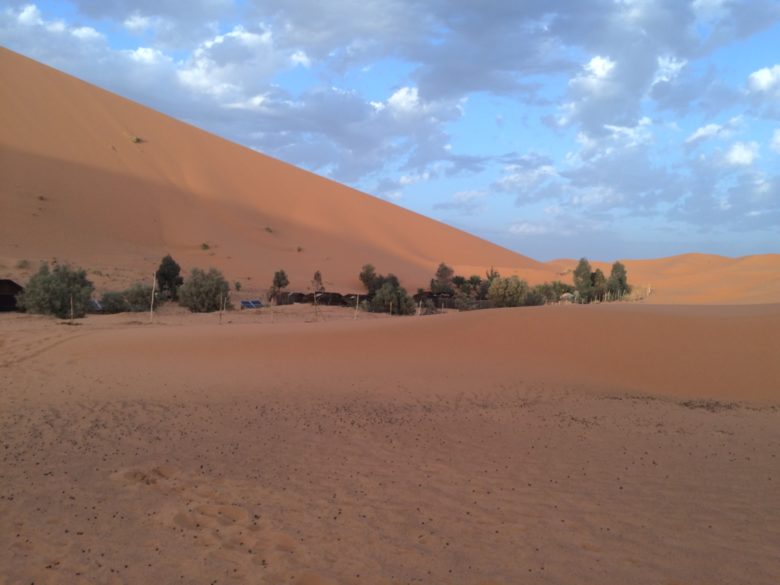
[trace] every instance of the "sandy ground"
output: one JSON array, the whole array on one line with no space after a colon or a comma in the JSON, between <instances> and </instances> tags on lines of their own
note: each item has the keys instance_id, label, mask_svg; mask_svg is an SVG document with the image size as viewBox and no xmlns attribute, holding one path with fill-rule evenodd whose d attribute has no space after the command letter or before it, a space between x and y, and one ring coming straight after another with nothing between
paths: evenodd
<instances>
[{"instance_id":1,"label":"sandy ground","mask_svg":"<svg viewBox=\"0 0 780 585\"><path fill-rule=\"evenodd\" d=\"M310 306L251 312L193 316L166 310L150 325L146 315L90 317L73 326L37 316L0 315L0 442L2 453L0 516L5 542L0 551L2 583L424 583L775 584L780 582L780 369L780 307L661 307L615 305L498 310L415 318L354 317L350 310L329 309L315 322Z\"/></svg>"}]
</instances>

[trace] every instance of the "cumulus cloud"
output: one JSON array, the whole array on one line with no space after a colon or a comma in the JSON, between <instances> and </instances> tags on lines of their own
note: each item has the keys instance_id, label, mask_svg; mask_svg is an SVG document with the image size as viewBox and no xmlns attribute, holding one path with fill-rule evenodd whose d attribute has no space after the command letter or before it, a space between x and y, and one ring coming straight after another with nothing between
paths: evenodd
<instances>
[{"instance_id":1,"label":"cumulus cloud","mask_svg":"<svg viewBox=\"0 0 780 585\"><path fill-rule=\"evenodd\" d=\"M752 165L758 156L759 152L759 146L757 142L750 142L746 143L742 142L736 142L729 148L724 157L727 164L734 166L747 166Z\"/></svg>"},{"instance_id":2,"label":"cumulus cloud","mask_svg":"<svg viewBox=\"0 0 780 585\"><path fill-rule=\"evenodd\" d=\"M750 74L748 78L748 87L751 92L763 94L780 94L780 65L775 65L771 67L765 67Z\"/></svg>"}]
</instances>

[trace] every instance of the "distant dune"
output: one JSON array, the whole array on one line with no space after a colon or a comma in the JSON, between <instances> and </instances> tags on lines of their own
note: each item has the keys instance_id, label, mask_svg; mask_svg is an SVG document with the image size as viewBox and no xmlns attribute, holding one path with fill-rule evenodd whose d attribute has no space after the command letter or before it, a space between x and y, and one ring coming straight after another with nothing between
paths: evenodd
<instances>
[{"instance_id":1,"label":"distant dune","mask_svg":"<svg viewBox=\"0 0 780 585\"><path fill-rule=\"evenodd\" d=\"M668 304L747 304L780 302L780 254L753 255L735 258L704 254L685 254L665 258L642 260L622 260L628 270L629 280L646 302ZM578 259L562 259L546 263L557 273L556 279L571 278L569 272L576 267ZM608 276L611 263L591 261L593 268L601 268Z\"/></svg>"},{"instance_id":2,"label":"distant dune","mask_svg":"<svg viewBox=\"0 0 780 585\"><path fill-rule=\"evenodd\" d=\"M380 272L395 272L410 290L426 285L439 262L446 261L464 275L481 274L492 265L505 275L517 274L533 283L556 279L571 280L567 272L577 261L541 263L425 217L227 141L64 74L5 49L0 49L0 72L7 83L0 85L0 264L3 275L25 280L40 261L55 258L88 267L98 288L116 288L150 276L163 254L170 253L187 269L196 266L221 268L230 281L241 281L245 294L262 294L275 270L286 269L294 289L306 289L315 270L322 271L327 289L347 291L360 289L357 274L364 263L373 263ZM654 291L646 301L669 303L760 303L780 300L780 254L733 259L693 254L657 260L626 261L631 282Z\"/></svg>"}]
</instances>

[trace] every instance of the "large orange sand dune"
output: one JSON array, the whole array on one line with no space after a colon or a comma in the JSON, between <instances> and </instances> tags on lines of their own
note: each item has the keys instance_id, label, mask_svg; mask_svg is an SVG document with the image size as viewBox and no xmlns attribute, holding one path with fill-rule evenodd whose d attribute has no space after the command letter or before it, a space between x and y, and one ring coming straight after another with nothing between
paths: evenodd
<instances>
[{"instance_id":1,"label":"large orange sand dune","mask_svg":"<svg viewBox=\"0 0 780 585\"><path fill-rule=\"evenodd\" d=\"M241 280L246 289L266 288L274 271L283 267L291 277L293 288L306 288L315 270L321 270L328 288L347 291L359 288L357 274L364 263L373 263L380 272L396 272L409 287L425 285L440 262L445 260L467 274L482 274L487 267L496 266L506 274L519 271L531 278L543 279L552 273L545 265L419 215L224 140L0 48L2 78L14 81L0 86L0 196L2 200L0 256L12 268L18 260L65 259L99 270L97 282L125 282L152 273L162 255L169 251L185 266L219 266L230 280Z\"/></svg>"},{"instance_id":2,"label":"large orange sand dune","mask_svg":"<svg viewBox=\"0 0 780 585\"><path fill-rule=\"evenodd\" d=\"M169 252L187 268L216 266L232 281L240 280L247 295L262 294L275 270L285 268L295 289L306 289L315 270L322 270L328 289L348 291L360 288L356 275L363 263L373 263L380 272L396 272L410 290L426 285L439 262L445 261L465 275L480 274L493 265L505 275L517 274L533 283L560 278L569 281L574 261L540 263L450 227L229 142L1 48L0 74L11 82L0 85L0 265L4 275L25 281L40 261L56 258L86 266L100 289L123 287L138 279L149 280L162 255ZM780 254L731 259L715 256L685 255L657 260L626 260L630 280L641 288L653 287L648 302L677 303L760 303L780 300Z\"/></svg>"}]
</instances>

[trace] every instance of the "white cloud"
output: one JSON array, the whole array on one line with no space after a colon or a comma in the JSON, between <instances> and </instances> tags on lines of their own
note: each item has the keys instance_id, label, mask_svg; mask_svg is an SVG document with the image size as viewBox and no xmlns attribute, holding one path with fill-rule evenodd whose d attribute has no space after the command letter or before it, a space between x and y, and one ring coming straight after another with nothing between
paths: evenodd
<instances>
[{"instance_id":1,"label":"white cloud","mask_svg":"<svg viewBox=\"0 0 780 585\"><path fill-rule=\"evenodd\" d=\"M300 65L307 68L311 66L311 60L304 51L298 50L293 53L290 57L290 61L295 65Z\"/></svg>"},{"instance_id":2,"label":"white cloud","mask_svg":"<svg viewBox=\"0 0 780 585\"><path fill-rule=\"evenodd\" d=\"M690 144L718 136L723 130L723 126L714 123L710 123L695 130L691 135L686 138L685 143Z\"/></svg>"},{"instance_id":3,"label":"white cloud","mask_svg":"<svg viewBox=\"0 0 780 585\"><path fill-rule=\"evenodd\" d=\"M776 153L780 154L780 129L775 129L771 140L770 145L771 149L775 151Z\"/></svg>"},{"instance_id":4,"label":"white cloud","mask_svg":"<svg viewBox=\"0 0 780 585\"><path fill-rule=\"evenodd\" d=\"M690 148L702 142L715 138L726 138L730 136L739 128L744 125L744 118L741 114L733 117L724 124L710 123L698 128L686 138L684 144Z\"/></svg>"},{"instance_id":5,"label":"white cloud","mask_svg":"<svg viewBox=\"0 0 780 585\"><path fill-rule=\"evenodd\" d=\"M606 78L615 66L615 62L607 57L595 56L585 65L584 69L596 79L601 79Z\"/></svg>"},{"instance_id":6,"label":"white cloud","mask_svg":"<svg viewBox=\"0 0 780 585\"><path fill-rule=\"evenodd\" d=\"M532 168L524 164L509 164L504 167L504 176L499 179L496 183L497 188L504 191L524 191L531 190L539 186L542 182L557 177L557 171L554 165L550 164L541 164Z\"/></svg>"},{"instance_id":7,"label":"white cloud","mask_svg":"<svg viewBox=\"0 0 780 585\"><path fill-rule=\"evenodd\" d=\"M476 213L482 210L489 192L482 190L465 190L456 192L449 201L435 204L433 209L442 210L453 210L471 214Z\"/></svg>"},{"instance_id":8,"label":"white cloud","mask_svg":"<svg viewBox=\"0 0 780 585\"><path fill-rule=\"evenodd\" d=\"M399 184L402 186L407 186L422 182L428 181L431 177L431 174L428 172L421 172L423 173L418 173L406 175L402 175L399 179Z\"/></svg>"},{"instance_id":9,"label":"white cloud","mask_svg":"<svg viewBox=\"0 0 780 585\"><path fill-rule=\"evenodd\" d=\"M761 93L768 93L780 91L780 65L775 65L772 67L765 67L750 74L748 78L748 87L752 92Z\"/></svg>"},{"instance_id":10,"label":"white cloud","mask_svg":"<svg viewBox=\"0 0 780 585\"><path fill-rule=\"evenodd\" d=\"M103 34L98 32L92 27L85 26L72 29L71 34L83 41L95 41L102 40L105 38Z\"/></svg>"},{"instance_id":11,"label":"white cloud","mask_svg":"<svg viewBox=\"0 0 780 585\"><path fill-rule=\"evenodd\" d=\"M637 125L631 127L605 124L605 129L609 131L612 139L619 142L623 147L628 148L634 147L649 142L652 138L652 133L650 129L652 125L652 120L645 116L638 121Z\"/></svg>"},{"instance_id":12,"label":"white cloud","mask_svg":"<svg viewBox=\"0 0 780 585\"><path fill-rule=\"evenodd\" d=\"M678 59L670 55L665 55L657 58L658 68L654 76L653 84L661 82L670 82L677 78L682 69L687 65L687 60L683 59Z\"/></svg>"},{"instance_id":13,"label":"white cloud","mask_svg":"<svg viewBox=\"0 0 780 585\"><path fill-rule=\"evenodd\" d=\"M402 87L393 93L387 101L387 105L395 111L403 113L417 112L420 108L420 103L418 89L415 87Z\"/></svg>"},{"instance_id":14,"label":"white cloud","mask_svg":"<svg viewBox=\"0 0 780 585\"><path fill-rule=\"evenodd\" d=\"M592 94L600 94L606 92L610 87L609 81L611 74L615 68L616 63L607 57L595 56L583 66L583 71L568 82L570 87L577 91Z\"/></svg>"},{"instance_id":15,"label":"white cloud","mask_svg":"<svg viewBox=\"0 0 780 585\"><path fill-rule=\"evenodd\" d=\"M757 142L751 142L747 143L741 142L735 142L725 154L725 160L729 165L736 166L751 166L758 156L759 150L759 146Z\"/></svg>"},{"instance_id":16,"label":"white cloud","mask_svg":"<svg viewBox=\"0 0 780 585\"><path fill-rule=\"evenodd\" d=\"M513 224L509 227L509 232L514 235L527 236L536 236L549 234L551 230L549 225L524 221Z\"/></svg>"},{"instance_id":17,"label":"white cloud","mask_svg":"<svg viewBox=\"0 0 780 585\"><path fill-rule=\"evenodd\" d=\"M31 26L43 24L42 14L35 4L31 4L24 7L18 14L17 19L20 24L27 26Z\"/></svg>"},{"instance_id":18,"label":"white cloud","mask_svg":"<svg viewBox=\"0 0 780 585\"><path fill-rule=\"evenodd\" d=\"M134 13L123 21L123 26L132 32L137 33L144 32L152 27L152 19L147 16L143 16L138 13Z\"/></svg>"},{"instance_id":19,"label":"white cloud","mask_svg":"<svg viewBox=\"0 0 780 585\"><path fill-rule=\"evenodd\" d=\"M137 49L126 52L132 60L139 63L148 64L155 64L165 62L171 62L170 58L160 51L158 49L146 47L138 47Z\"/></svg>"}]
</instances>

